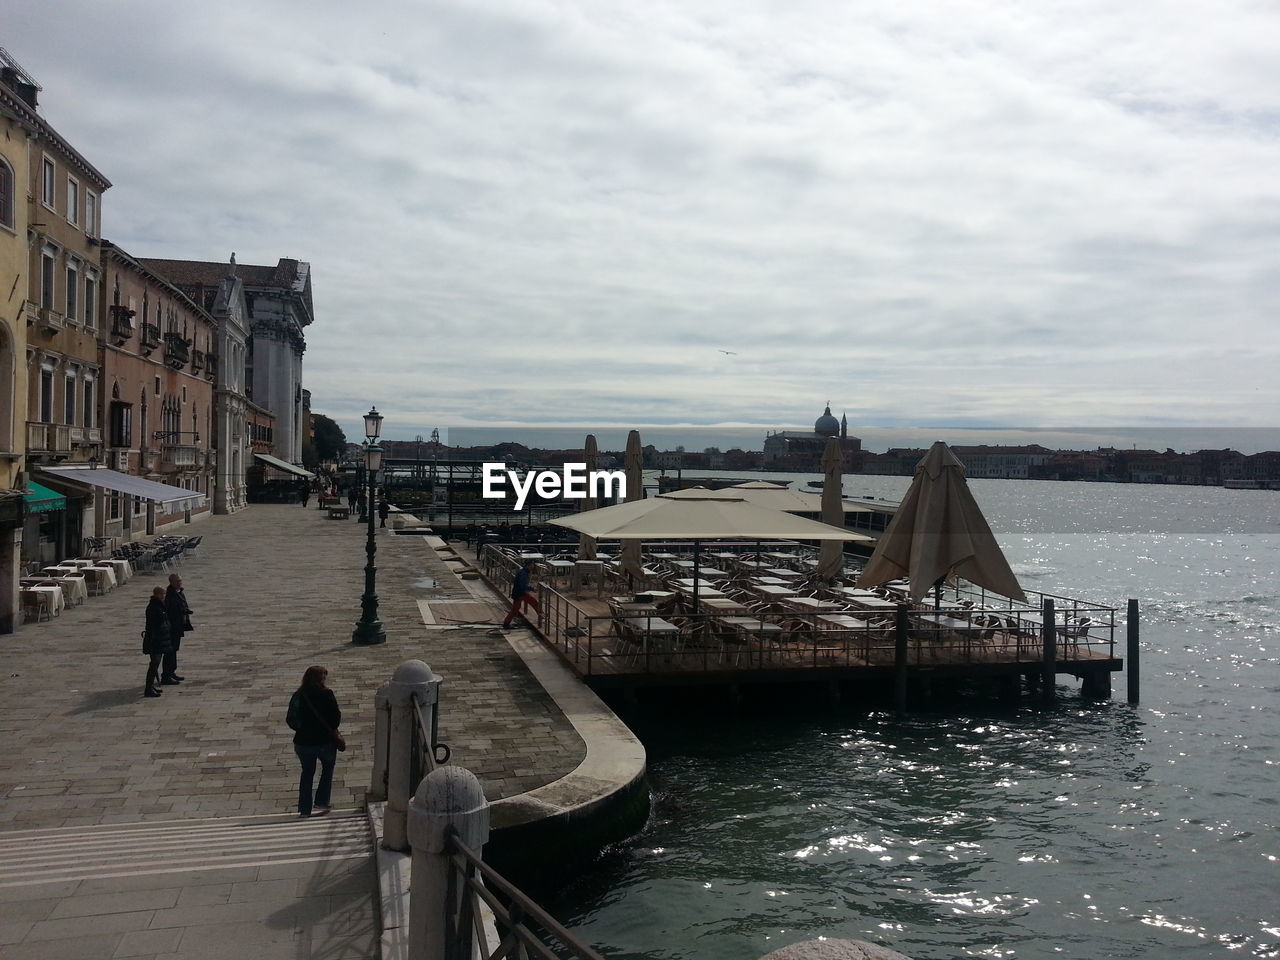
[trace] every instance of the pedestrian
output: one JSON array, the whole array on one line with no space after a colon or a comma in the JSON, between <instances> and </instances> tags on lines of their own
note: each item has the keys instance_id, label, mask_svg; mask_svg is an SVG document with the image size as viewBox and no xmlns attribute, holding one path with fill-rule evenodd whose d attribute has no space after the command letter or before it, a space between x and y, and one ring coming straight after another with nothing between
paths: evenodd
<instances>
[{"instance_id":1,"label":"pedestrian","mask_svg":"<svg viewBox=\"0 0 1280 960\"><path fill-rule=\"evenodd\" d=\"M514 618L521 613L522 607L532 607L535 612L540 612L540 608L533 588L530 583L533 561L526 561L515 574L510 592L511 606L502 625L503 629L510 629Z\"/></svg>"},{"instance_id":2,"label":"pedestrian","mask_svg":"<svg viewBox=\"0 0 1280 960\"><path fill-rule=\"evenodd\" d=\"M177 657L183 635L193 630L190 617L192 612L184 592L182 577L173 572L169 577L169 588L165 591L164 604L169 619L171 647L164 655L161 685L174 685L179 683L185 678L177 673Z\"/></svg>"},{"instance_id":3,"label":"pedestrian","mask_svg":"<svg viewBox=\"0 0 1280 960\"><path fill-rule=\"evenodd\" d=\"M387 501L384 497L380 502L378 508L378 513L380 520L380 527L386 527L386 521L389 515L390 509L389 503Z\"/></svg>"},{"instance_id":4,"label":"pedestrian","mask_svg":"<svg viewBox=\"0 0 1280 960\"><path fill-rule=\"evenodd\" d=\"M354 512L356 507L358 496L357 487L353 486L347 490L347 500L349 512Z\"/></svg>"},{"instance_id":5,"label":"pedestrian","mask_svg":"<svg viewBox=\"0 0 1280 960\"><path fill-rule=\"evenodd\" d=\"M305 670L300 687L291 696L285 722L295 732L293 740L295 752L301 764L298 798L299 817L328 814L331 807L331 792L337 751L346 749L345 740L338 731L341 719L341 712L334 694L325 684L329 672L323 666L313 665ZM312 789L317 761L321 767L321 776L313 797Z\"/></svg>"},{"instance_id":6,"label":"pedestrian","mask_svg":"<svg viewBox=\"0 0 1280 960\"><path fill-rule=\"evenodd\" d=\"M304 480L300 485L300 498L302 506L306 509L311 493L309 484Z\"/></svg>"},{"instance_id":7,"label":"pedestrian","mask_svg":"<svg viewBox=\"0 0 1280 960\"><path fill-rule=\"evenodd\" d=\"M145 619L146 626L143 632L143 652L150 658L145 684L144 697L158 697L162 695L162 691L158 689L157 683L160 673L162 658L172 650L170 625L165 603L165 587L156 586L148 603Z\"/></svg>"}]
</instances>

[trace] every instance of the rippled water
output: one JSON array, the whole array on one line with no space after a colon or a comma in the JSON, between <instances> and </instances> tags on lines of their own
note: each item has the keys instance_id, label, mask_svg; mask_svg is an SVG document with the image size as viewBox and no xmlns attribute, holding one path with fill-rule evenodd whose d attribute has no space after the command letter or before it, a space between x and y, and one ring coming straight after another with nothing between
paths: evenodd
<instances>
[{"instance_id":1,"label":"rippled water","mask_svg":"<svg viewBox=\"0 0 1280 960\"><path fill-rule=\"evenodd\" d=\"M1262 491L979 480L972 486L1019 576L1028 587L1120 605L1130 596L1143 602L1143 701L1136 709L1123 703L1123 679L1110 703L1082 702L1062 677L1057 708L1005 711L977 696L901 723L876 710L768 705L629 717L650 748L654 814L643 833L610 852L554 906L558 915L613 957L754 958L787 943L824 935L870 939L921 960L961 957L1280 957L1280 617L1280 494ZM906 478L853 478L846 492L901 495Z\"/></svg>"}]
</instances>

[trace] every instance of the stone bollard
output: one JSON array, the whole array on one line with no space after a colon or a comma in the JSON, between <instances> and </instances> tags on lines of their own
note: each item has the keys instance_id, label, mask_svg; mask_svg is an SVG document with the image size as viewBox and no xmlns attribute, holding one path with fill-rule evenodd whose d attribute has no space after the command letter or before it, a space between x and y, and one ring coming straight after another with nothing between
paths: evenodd
<instances>
[{"instance_id":1,"label":"stone bollard","mask_svg":"<svg viewBox=\"0 0 1280 960\"><path fill-rule=\"evenodd\" d=\"M771 952L759 960L911 960L911 958L890 949L863 941L842 939L821 939L794 943Z\"/></svg>"},{"instance_id":2,"label":"stone bollard","mask_svg":"<svg viewBox=\"0 0 1280 960\"><path fill-rule=\"evenodd\" d=\"M459 766L441 766L424 778L410 804L408 819L408 835L412 853L410 882L409 935L409 956L417 960L445 960L447 945L446 917L457 914L465 888L458 882L455 902L448 902L450 858L446 852L446 829L452 826L464 844L479 855L489 836L489 807L478 779L469 771ZM470 958L472 929L469 925L461 934L469 940L456 955Z\"/></svg>"},{"instance_id":3,"label":"stone bollard","mask_svg":"<svg viewBox=\"0 0 1280 960\"><path fill-rule=\"evenodd\" d=\"M408 851L406 819L412 788L411 779L413 763L412 754L415 735L414 696L428 709L424 719L427 731L431 732L441 681L422 660L407 660L396 668L390 681L384 685L390 708L388 720L387 789L383 847L390 850Z\"/></svg>"},{"instance_id":4,"label":"stone bollard","mask_svg":"<svg viewBox=\"0 0 1280 960\"><path fill-rule=\"evenodd\" d=\"M369 800L382 801L387 800L387 766L389 745L390 681L380 685L375 694L375 719L372 775L368 796Z\"/></svg>"}]
</instances>

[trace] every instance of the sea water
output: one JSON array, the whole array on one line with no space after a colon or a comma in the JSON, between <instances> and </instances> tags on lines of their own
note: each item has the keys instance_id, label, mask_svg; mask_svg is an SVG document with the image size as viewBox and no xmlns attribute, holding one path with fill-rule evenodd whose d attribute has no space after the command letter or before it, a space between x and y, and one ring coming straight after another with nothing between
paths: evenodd
<instances>
[{"instance_id":1,"label":"sea water","mask_svg":"<svg viewBox=\"0 0 1280 960\"><path fill-rule=\"evenodd\" d=\"M1142 602L1142 701L1134 708L1123 702L1123 675L1110 702L1083 701L1074 682L1060 677L1058 705L1044 710L1029 698L1013 710L976 695L897 721L876 705L802 708L759 701L686 713L657 707L627 718L649 747L653 815L642 833L610 850L552 905L570 927L613 957L739 960L817 936L867 939L921 960L962 957L1083 958L1280 957L1280 565L1280 492L1121 484L975 480L970 485L1025 587L1124 607L1130 596ZM846 494L901 497L909 479L849 477Z\"/></svg>"}]
</instances>

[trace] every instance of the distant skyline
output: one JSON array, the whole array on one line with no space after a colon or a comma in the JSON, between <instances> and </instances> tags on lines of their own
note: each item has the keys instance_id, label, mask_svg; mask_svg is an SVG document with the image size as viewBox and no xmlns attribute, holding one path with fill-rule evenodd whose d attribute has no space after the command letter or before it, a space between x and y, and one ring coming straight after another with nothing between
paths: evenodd
<instances>
[{"instance_id":1,"label":"distant skyline","mask_svg":"<svg viewBox=\"0 0 1280 960\"><path fill-rule=\"evenodd\" d=\"M1280 342L1274 316L1280 278L1280 7L1241 0L1014 5L965 0L919 4L510 0L335 5L232 0L217 4L9 0L0 42L41 84L41 114L115 184L102 198L103 235L136 256L270 264L289 256L312 263L316 321L307 331L304 379L314 406L356 436L361 414L376 402L397 437L442 426L523 430L559 424L691 424L708 433L806 427L828 401L872 447L895 436L1084 423L1108 434L1156 428L1272 428L1280 405Z\"/></svg>"}]
</instances>

